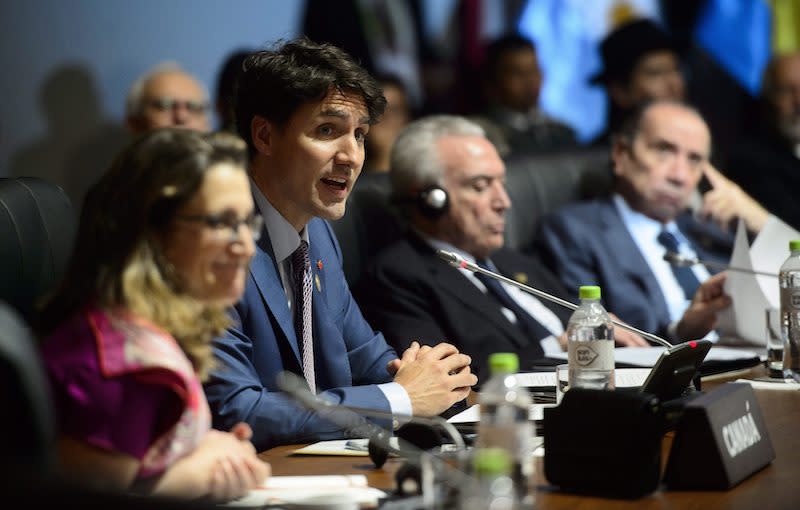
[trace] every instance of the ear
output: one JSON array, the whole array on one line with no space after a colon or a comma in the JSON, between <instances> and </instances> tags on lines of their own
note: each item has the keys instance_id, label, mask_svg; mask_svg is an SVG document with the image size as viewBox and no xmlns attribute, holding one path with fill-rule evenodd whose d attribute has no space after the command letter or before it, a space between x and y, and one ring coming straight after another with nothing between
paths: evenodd
<instances>
[{"instance_id":1,"label":"ear","mask_svg":"<svg viewBox=\"0 0 800 510\"><path fill-rule=\"evenodd\" d=\"M258 152L267 156L271 155L271 136L273 129L272 125L266 118L259 116L254 116L250 126L253 145Z\"/></svg>"},{"instance_id":2,"label":"ear","mask_svg":"<svg viewBox=\"0 0 800 510\"><path fill-rule=\"evenodd\" d=\"M613 164L613 173L618 176L621 174L620 167L622 158L628 157L632 149L630 146L630 142L622 137L615 137L611 151L611 157Z\"/></svg>"}]
</instances>

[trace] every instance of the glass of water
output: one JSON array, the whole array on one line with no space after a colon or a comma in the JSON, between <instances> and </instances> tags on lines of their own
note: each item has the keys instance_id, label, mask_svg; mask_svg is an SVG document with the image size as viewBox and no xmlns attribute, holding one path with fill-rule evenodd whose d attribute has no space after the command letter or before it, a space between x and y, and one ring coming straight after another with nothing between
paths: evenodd
<instances>
[{"instance_id":1,"label":"glass of water","mask_svg":"<svg viewBox=\"0 0 800 510\"><path fill-rule=\"evenodd\" d=\"M569 388L569 364L560 364L555 367L556 383L555 389L556 393L556 405L560 404L564 394Z\"/></svg>"},{"instance_id":2,"label":"glass of water","mask_svg":"<svg viewBox=\"0 0 800 510\"><path fill-rule=\"evenodd\" d=\"M770 377L783 378L783 359L784 345L781 324L781 315L779 309L770 307L765 309L766 331L766 348L767 354L766 365Z\"/></svg>"}]
</instances>

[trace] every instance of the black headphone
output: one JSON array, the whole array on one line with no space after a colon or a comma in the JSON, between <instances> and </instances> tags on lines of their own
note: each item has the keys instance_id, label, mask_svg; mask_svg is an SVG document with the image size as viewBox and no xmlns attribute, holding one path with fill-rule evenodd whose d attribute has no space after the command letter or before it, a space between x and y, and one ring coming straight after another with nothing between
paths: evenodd
<instances>
[{"instance_id":1,"label":"black headphone","mask_svg":"<svg viewBox=\"0 0 800 510\"><path fill-rule=\"evenodd\" d=\"M421 214L430 219L435 220L443 216L447 211L449 207L449 197L445 189L438 185L432 185L418 192L416 199L417 206Z\"/></svg>"},{"instance_id":2,"label":"black headphone","mask_svg":"<svg viewBox=\"0 0 800 510\"><path fill-rule=\"evenodd\" d=\"M392 196L391 201L396 204L414 204L418 211L427 218L434 221L443 216L448 211L449 205L449 196L445 189L438 185L431 185L409 196Z\"/></svg>"}]
</instances>

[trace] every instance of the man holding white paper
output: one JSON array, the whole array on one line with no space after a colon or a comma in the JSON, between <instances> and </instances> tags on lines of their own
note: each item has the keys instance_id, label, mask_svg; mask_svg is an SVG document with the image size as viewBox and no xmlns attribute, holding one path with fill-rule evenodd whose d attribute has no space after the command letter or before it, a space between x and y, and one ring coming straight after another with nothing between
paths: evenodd
<instances>
[{"instance_id":1,"label":"man holding white paper","mask_svg":"<svg viewBox=\"0 0 800 510\"><path fill-rule=\"evenodd\" d=\"M698 265L691 268L674 268L662 258L670 250L688 257L727 263L732 244L731 235L713 224L699 221L687 208L705 171L721 188L707 201L705 213L725 222L730 211L751 210L742 198L722 188L729 184L712 169L709 162L711 139L707 125L696 110L680 102L661 100L643 104L628 119L616 137L612 150L616 186L612 196L567 206L544 219L538 246L547 263L560 277L567 289L590 283L602 286L604 303L624 320L637 327L679 341L703 337L717 326L717 314L729 306L730 298L722 292L725 274L713 275L714 269ZM753 218L753 228L760 228L758 218Z\"/></svg>"}]
</instances>

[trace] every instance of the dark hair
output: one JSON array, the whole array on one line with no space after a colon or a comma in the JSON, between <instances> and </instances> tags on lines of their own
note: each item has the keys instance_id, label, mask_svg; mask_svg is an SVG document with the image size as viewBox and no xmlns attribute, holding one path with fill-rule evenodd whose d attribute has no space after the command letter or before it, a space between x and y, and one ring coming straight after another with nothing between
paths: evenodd
<instances>
[{"instance_id":1,"label":"dark hair","mask_svg":"<svg viewBox=\"0 0 800 510\"><path fill-rule=\"evenodd\" d=\"M286 43L274 50L264 50L253 53L245 60L236 95L236 118L238 134L245 140L252 156L254 150L250 128L253 117L260 116L280 127L284 127L293 114L303 105L311 101L324 99L332 88L343 93L357 93L364 99L368 112L370 123L375 123L383 113L386 103L381 87L374 78L349 55L341 49L329 44L318 44L304 37Z\"/></svg>"},{"instance_id":2,"label":"dark hair","mask_svg":"<svg viewBox=\"0 0 800 510\"><path fill-rule=\"evenodd\" d=\"M512 33L503 35L494 39L486 46L484 70L485 74L484 79L490 82L494 81L498 76L501 59L507 54L513 52L522 50L537 51L534 43L529 39L517 33Z\"/></svg>"},{"instance_id":3,"label":"dark hair","mask_svg":"<svg viewBox=\"0 0 800 510\"><path fill-rule=\"evenodd\" d=\"M622 141L627 144L632 144L641 129L642 119L652 107L660 105L673 105L681 107L688 111L695 113L699 118L704 119L698 110L686 102L672 99L647 99L636 105L623 120L619 127L615 132L611 133L613 141Z\"/></svg>"},{"instance_id":4,"label":"dark hair","mask_svg":"<svg viewBox=\"0 0 800 510\"><path fill-rule=\"evenodd\" d=\"M632 20L616 28L603 39L599 49L603 64L603 70L590 77L590 84L606 84L614 82L624 84L628 84L636 66L644 56L659 51L670 51L680 58L681 54L677 45L670 35L651 19L642 18Z\"/></svg>"},{"instance_id":5,"label":"dark hair","mask_svg":"<svg viewBox=\"0 0 800 510\"><path fill-rule=\"evenodd\" d=\"M400 89L407 97L408 93L406 84L397 74L391 73L382 73L374 73L374 78L381 88L382 89L388 85Z\"/></svg>"},{"instance_id":6,"label":"dark hair","mask_svg":"<svg viewBox=\"0 0 800 510\"><path fill-rule=\"evenodd\" d=\"M221 128L227 131L236 132L234 104L235 93L239 75L241 74L244 60L253 52L250 50L242 49L232 52L227 56L219 73L218 78L216 92L216 107L220 116Z\"/></svg>"},{"instance_id":7,"label":"dark hair","mask_svg":"<svg viewBox=\"0 0 800 510\"><path fill-rule=\"evenodd\" d=\"M179 208L195 196L209 169L218 163L229 162L245 171L246 165L245 145L237 136L225 133L205 134L178 128L164 128L150 131L134 141L117 156L109 169L89 191L85 198L74 250L63 280L52 296L46 302L41 317L48 323L39 325L42 334L46 334L87 305L109 308L122 307L154 323L172 334L202 374L210 361L208 342L214 334L220 334L227 322L223 308L203 304L184 293L174 271L162 256L158 235L164 233Z\"/></svg>"}]
</instances>

